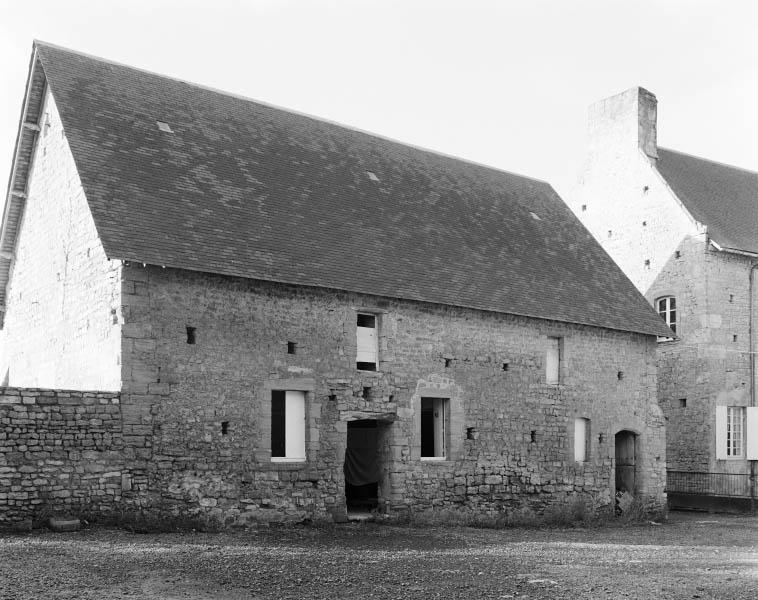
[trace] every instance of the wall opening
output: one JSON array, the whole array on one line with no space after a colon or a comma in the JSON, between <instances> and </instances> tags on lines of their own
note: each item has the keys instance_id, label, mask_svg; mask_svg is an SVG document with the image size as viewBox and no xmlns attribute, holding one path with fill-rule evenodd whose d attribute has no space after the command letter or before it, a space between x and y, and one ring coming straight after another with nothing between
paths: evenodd
<instances>
[{"instance_id":1,"label":"wall opening","mask_svg":"<svg viewBox=\"0 0 758 600\"><path fill-rule=\"evenodd\" d=\"M615 436L615 480L616 494L625 492L634 495L636 488L637 437L634 432L626 430L621 430Z\"/></svg>"},{"instance_id":2,"label":"wall opening","mask_svg":"<svg viewBox=\"0 0 758 600\"><path fill-rule=\"evenodd\" d=\"M287 344L287 353L290 354L296 354L297 346L296 342L288 341Z\"/></svg>"},{"instance_id":3,"label":"wall opening","mask_svg":"<svg viewBox=\"0 0 758 600\"><path fill-rule=\"evenodd\" d=\"M373 511L379 508L383 494L384 484L384 464L386 454L383 449L388 438L389 424L371 419L353 421L347 422L347 436L344 467L345 487L345 500L348 513L361 513Z\"/></svg>"},{"instance_id":4,"label":"wall opening","mask_svg":"<svg viewBox=\"0 0 758 600\"><path fill-rule=\"evenodd\" d=\"M187 340L187 344L195 344L196 342L196 328L194 327L187 326L186 329Z\"/></svg>"}]
</instances>

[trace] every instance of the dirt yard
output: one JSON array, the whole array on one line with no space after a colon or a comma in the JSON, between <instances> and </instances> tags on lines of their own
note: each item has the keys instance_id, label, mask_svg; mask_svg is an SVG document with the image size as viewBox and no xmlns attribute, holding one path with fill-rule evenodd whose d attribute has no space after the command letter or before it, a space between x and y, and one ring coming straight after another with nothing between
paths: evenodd
<instances>
[{"instance_id":1,"label":"dirt yard","mask_svg":"<svg viewBox=\"0 0 758 600\"><path fill-rule=\"evenodd\" d=\"M215 534L133 534L117 530L91 529L63 535L45 531L0 536L0 599L114 599L125 598L215 600L279 598L358 599L504 598L563 599L633 598L644 599L685 598L758 599L758 517L730 517L702 514L672 513L668 523L595 529L501 530L427 528L423 529L367 524L351 524L319 529L300 527Z\"/></svg>"}]
</instances>

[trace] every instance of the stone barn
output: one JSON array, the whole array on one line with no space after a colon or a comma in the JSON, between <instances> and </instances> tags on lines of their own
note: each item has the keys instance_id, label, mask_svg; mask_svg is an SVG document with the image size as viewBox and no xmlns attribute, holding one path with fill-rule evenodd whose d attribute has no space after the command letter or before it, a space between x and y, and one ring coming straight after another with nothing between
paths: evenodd
<instances>
[{"instance_id":1,"label":"stone barn","mask_svg":"<svg viewBox=\"0 0 758 600\"><path fill-rule=\"evenodd\" d=\"M343 519L351 513L371 510L392 515L447 508L492 515L582 501L594 507L611 507L616 490L631 491L652 508L664 505L665 431L656 399L655 340L671 331L547 183L400 143L273 106L38 42L34 47L2 229L0 268L3 313L2 368L8 386L0 397L0 417L7 433L0 443L0 512L21 514L47 502L60 506L135 504L147 509L209 515L228 523L312 518Z\"/></svg>"},{"instance_id":2,"label":"stone barn","mask_svg":"<svg viewBox=\"0 0 758 600\"><path fill-rule=\"evenodd\" d=\"M638 87L598 102L590 108L590 149L580 181L570 199L571 207L676 334L660 337L658 343L658 398L667 422L668 492L673 506L749 508L756 495L754 466L758 456L758 409L756 405L756 269L758 265L758 173L657 146L657 99L651 92Z\"/></svg>"}]
</instances>

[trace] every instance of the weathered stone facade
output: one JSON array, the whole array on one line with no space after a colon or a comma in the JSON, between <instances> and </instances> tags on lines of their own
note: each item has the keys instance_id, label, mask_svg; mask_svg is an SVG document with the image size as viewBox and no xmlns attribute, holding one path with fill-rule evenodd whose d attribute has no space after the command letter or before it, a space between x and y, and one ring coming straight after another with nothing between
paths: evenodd
<instances>
[{"instance_id":1,"label":"weathered stone facade","mask_svg":"<svg viewBox=\"0 0 758 600\"><path fill-rule=\"evenodd\" d=\"M25 388L0 388L0 527L37 516L43 511L112 511L121 500L122 478L125 474L119 396L114 393L48 390Z\"/></svg>"},{"instance_id":2,"label":"weathered stone facade","mask_svg":"<svg viewBox=\"0 0 758 600\"><path fill-rule=\"evenodd\" d=\"M379 453L384 476L379 489L381 508L389 512L456 506L490 513L528 506L536 510L580 496L596 506L611 505L614 492L614 435L622 429L638 433L638 490L650 503L661 506L665 459L663 421L655 399L655 341L645 336L483 312L138 265L124 267L123 386L124 439L140 451L147 449L141 466L154 504L205 510L223 519L242 520L343 516L345 511L343 466L348 422L361 419L377 419L381 429ZM271 462L271 389L305 390L307 399L306 462L300 463ZM420 458L420 397L449 398L449 453L446 460L432 461ZM377 372L355 370L357 311L378 314L380 325L380 364ZM560 385L545 384L546 336L563 338L563 354ZM573 423L576 416L591 419L591 441L588 462L573 462ZM195 328L195 344L187 343L187 327ZM287 341L296 342L297 353L289 355Z\"/></svg>"},{"instance_id":3,"label":"weathered stone facade","mask_svg":"<svg viewBox=\"0 0 758 600\"><path fill-rule=\"evenodd\" d=\"M590 110L590 150L579 184L567 200L573 211L652 304L666 295L676 298L676 339L658 343L658 399L666 419L668 468L673 471L747 473L750 467L744 456L717 460L716 406L748 407L751 400L749 329L750 270L755 258L718 250L711 242L705 224L697 222L659 171L656 138L656 98L641 88L633 89L597 103ZM705 479L691 488L706 491Z\"/></svg>"}]
</instances>

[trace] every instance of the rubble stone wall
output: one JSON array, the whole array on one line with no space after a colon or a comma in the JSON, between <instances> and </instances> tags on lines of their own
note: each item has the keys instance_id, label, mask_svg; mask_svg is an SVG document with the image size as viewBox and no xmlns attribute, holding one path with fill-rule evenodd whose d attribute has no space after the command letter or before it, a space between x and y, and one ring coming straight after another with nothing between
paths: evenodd
<instances>
[{"instance_id":1,"label":"rubble stone wall","mask_svg":"<svg viewBox=\"0 0 758 600\"><path fill-rule=\"evenodd\" d=\"M142 487L155 508L204 513L228 522L345 516L344 466L348 422L374 418L379 426L380 509L392 513L445 507L495 513L529 507L536 511L579 497L596 506L611 506L615 489L614 435L624 429L638 434L637 493L658 507L664 503L665 457L663 418L656 402L655 337L472 310L139 265L124 266L123 386L124 441L135 453L134 485ZM271 391L278 389L306 392L306 462L271 461ZM445 398L447 449L444 461L421 458L420 405L423 397ZM356 369L356 312L376 313L379 326L379 369L375 372ZM548 336L562 337L563 355L560 384L551 386L544 381ZM574 418L590 418L589 460L574 462ZM188 343L188 327L193 329L193 343Z\"/></svg>"},{"instance_id":2,"label":"rubble stone wall","mask_svg":"<svg viewBox=\"0 0 758 600\"><path fill-rule=\"evenodd\" d=\"M70 391L0 387L0 526L38 517L47 513L111 512L121 499L122 479L126 472L124 464L119 395L115 393Z\"/></svg>"}]
</instances>

